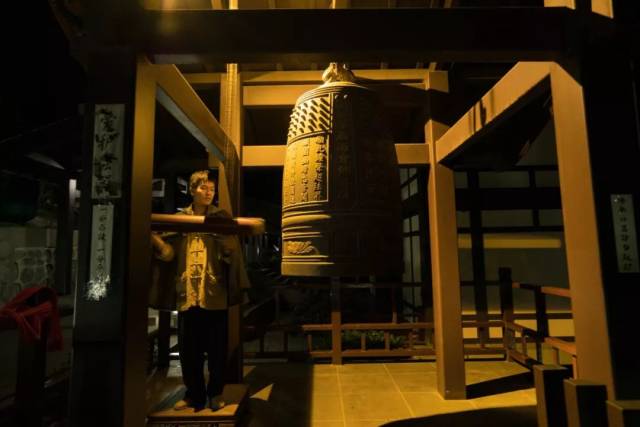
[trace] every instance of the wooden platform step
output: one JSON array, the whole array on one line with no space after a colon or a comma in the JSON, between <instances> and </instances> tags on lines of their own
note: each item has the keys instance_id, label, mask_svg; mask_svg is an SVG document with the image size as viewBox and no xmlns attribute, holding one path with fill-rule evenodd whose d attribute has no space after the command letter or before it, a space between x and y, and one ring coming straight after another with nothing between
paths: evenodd
<instances>
[{"instance_id":1,"label":"wooden platform step","mask_svg":"<svg viewBox=\"0 0 640 427\"><path fill-rule=\"evenodd\" d=\"M154 426L168 427L189 426L212 427L232 427L237 426L245 410L248 403L248 387L243 384L229 384L224 386L223 397L226 403L225 407L215 412L207 408L196 412L191 407L184 410L177 411L173 409L174 402L167 402L167 407L158 411L151 413L147 418L147 426Z\"/></svg>"}]
</instances>

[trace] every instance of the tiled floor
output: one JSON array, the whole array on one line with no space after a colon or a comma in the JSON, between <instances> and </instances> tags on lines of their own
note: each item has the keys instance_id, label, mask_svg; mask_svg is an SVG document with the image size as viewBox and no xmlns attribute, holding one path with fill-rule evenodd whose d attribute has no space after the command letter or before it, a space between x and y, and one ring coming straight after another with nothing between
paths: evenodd
<instances>
[{"instance_id":1,"label":"tiled floor","mask_svg":"<svg viewBox=\"0 0 640 427\"><path fill-rule=\"evenodd\" d=\"M250 387L250 408L245 424L251 427L294 426L409 426L535 426L535 392L529 372L517 364L506 362L469 361L466 365L469 400L443 400L436 391L435 363L431 362L387 363L351 363L340 366L301 363L259 364L245 367L245 381Z\"/></svg>"},{"instance_id":2,"label":"tiled floor","mask_svg":"<svg viewBox=\"0 0 640 427\"><path fill-rule=\"evenodd\" d=\"M423 361L387 363L348 363L340 366L306 363L261 363L245 367L245 382L250 388L249 410L243 422L245 427L314 426L322 427L415 426L444 426L449 427L490 426L536 427L535 396L531 375L526 369L514 363L499 361L470 361L466 362L467 400L443 400L436 390L435 362ZM171 404L181 387L180 366L174 366L157 374L149 381L147 389L149 409Z\"/></svg>"}]
</instances>

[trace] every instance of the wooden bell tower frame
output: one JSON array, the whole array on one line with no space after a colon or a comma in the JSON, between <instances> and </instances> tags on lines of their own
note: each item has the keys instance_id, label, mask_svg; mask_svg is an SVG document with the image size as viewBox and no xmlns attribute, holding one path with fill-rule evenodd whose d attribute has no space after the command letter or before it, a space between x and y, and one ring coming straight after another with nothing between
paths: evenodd
<instances>
[{"instance_id":1,"label":"wooden bell tower frame","mask_svg":"<svg viewBox=\"0 0 640 427\"><path fill-rule=\"evenodd\" d=\"M431 120L425 123L426 140L397 146L399 163L429 165L429 200L438 390L443 398L462 399L466 397L462 340L454 187L451 165L484 133L499 126L531 100L530 95L542 87L552 95L568 264L579 365L578 377L606 384L609 400L640 400L640 370L624 335L630 316L637 316L638 273L620 273L617 268L610 199L615 194L629 194L636 202L636 222L639 210L640 180L628 178L640 163L636 102L632 83L639 75L629 66L638 56L637 45L632 44L623 0L547 0L545 8L482 9L290 10L159 11L142 9L136 2L102 0L87 5L89 43L77 45L87 61L92 106L101 103L123 103L126 111L125 146L127 163L122 200L116 205L114 275L117 279L113 293L100 304L77 298L74 337L74 366L71 396L72 421L80 425L108 413L103 425L142 426L146 415L144 401L144 357L146 338L146 283L149 273L148 245L152 168L154 107L157 87L161 87L221 155L220 178L220 206L237 213L240 169L245 166L277 166L283 163L285 147L243 147L242 142L242 107L255 102L278 102L301 89L289 85L309 82L299 76L272 73L244 77L233 64L244 62L276 62L280 57L315 62L427 58L433 61L521 61L453 125ZM221 126L173 64L196 61L231 64L222 76L191 76L190 81L217 79L222 83ZM446 73L427 71L421 80L426 90L447 92ZM90 230L90 199L84 195L81 234ZM271 77L275 93L251 87L250 79L262 79ZM92 144L92 110L87 118L86 148ZM87 278L87 255L80 258L80 281ZM81 253L86 253L89 243L85 236L80 243ZM332 28L320 35L309 29Z\"/></svg>"}]
</instances>

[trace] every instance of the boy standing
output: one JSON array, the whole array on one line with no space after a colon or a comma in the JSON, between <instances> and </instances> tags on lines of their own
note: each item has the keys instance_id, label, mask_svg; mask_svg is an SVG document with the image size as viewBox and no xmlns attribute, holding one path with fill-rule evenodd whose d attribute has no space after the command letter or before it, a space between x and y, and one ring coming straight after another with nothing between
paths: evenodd
<instances>
[{"instance_id":1,"label":"boy standing","mask_svg":"<svg viewBox=\"0 0 640 427\"><path fill-rule=\"evenodd\" d=\"M210 408L215 411L223 407L222 391L224 386L224 373L227 357L227 309L235 295L230 295L226 273L230 258L232 245L229 238L225 238L209 233L185 233L171 245L166 243L157 234L152 234L152 242L158 258L164 261L170 261L176 258L177 266L176 284L178 319L178 341L183 380L186 387L185 397L174 405L174 409L179 410L189 407L199 410L206 406L208 397ZM209 178L209 171L199 171L192 174L189 185L193 203L181 211L177 215L196 215L230 217L229 213L212 205L215 189L215 182ZM205 387L204 368L205 352L208 360L209 380Z\"/></svg>"}]
</instances>

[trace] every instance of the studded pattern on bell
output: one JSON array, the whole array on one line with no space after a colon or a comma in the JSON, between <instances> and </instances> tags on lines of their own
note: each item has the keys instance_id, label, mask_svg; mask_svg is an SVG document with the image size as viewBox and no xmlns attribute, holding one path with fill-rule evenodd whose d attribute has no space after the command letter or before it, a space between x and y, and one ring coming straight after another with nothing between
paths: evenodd
<instances>
[{"instance_id":1,"label":"studded pattern on bell","mask_svg":"<svg viewBox=\"0 0 640 427\"><path fill-rule=\"evenodd\" d=\"M326 84L305 93L299 98L291 115L283 177L282 254L282 275L307 276L384 276L402 273L401 234L401 216L398 168L395 147L383 125L381 106L374 91L353 82L353 74L342 66L332 63L322 76Z\"/></svg>"}]
</instances>

